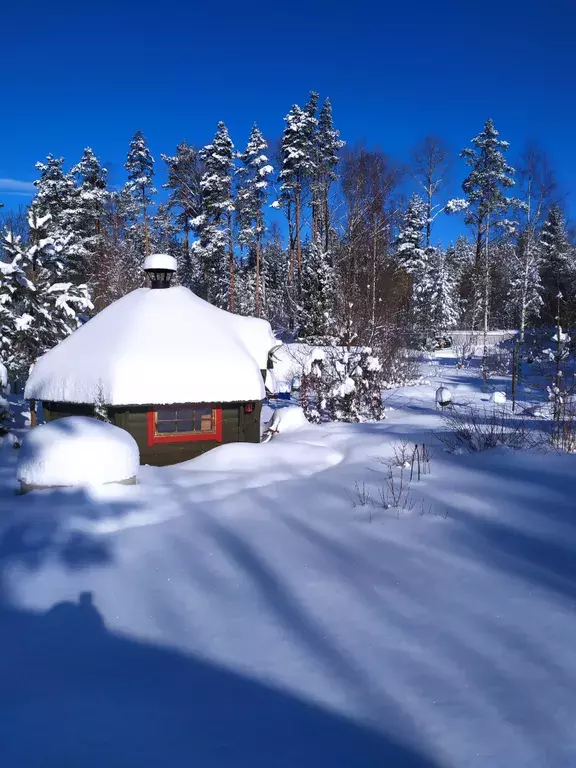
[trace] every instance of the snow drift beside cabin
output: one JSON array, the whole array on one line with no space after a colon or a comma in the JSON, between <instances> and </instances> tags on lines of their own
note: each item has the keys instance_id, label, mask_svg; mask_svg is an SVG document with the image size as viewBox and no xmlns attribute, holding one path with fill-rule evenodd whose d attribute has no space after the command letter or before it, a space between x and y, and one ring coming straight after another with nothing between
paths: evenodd
<instances>
[{"instance_id":1,"label":"snow drift beside cabin","mask_svg":"<svg viewBox=\"0 0 576 768\"><path fill-rule=\"evenodd\" d=\"M277 342L268 323L260 319L240 317L214 307L183 287L174 287L163 290L137 289L112 304L38 360L26 384L25 397L54 402L94 403L101 401L111 405L136 405L196 402L225 402L261 400L265 394L260 368L265 368L268 352Z\"/></svg>"}]
</instances>

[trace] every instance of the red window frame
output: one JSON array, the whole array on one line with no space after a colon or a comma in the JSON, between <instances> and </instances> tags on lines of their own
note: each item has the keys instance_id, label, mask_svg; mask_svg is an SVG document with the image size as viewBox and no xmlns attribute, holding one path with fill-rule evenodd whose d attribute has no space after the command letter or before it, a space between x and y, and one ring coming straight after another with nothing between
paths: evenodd
<instances>
[{"instance_id":1,"label":"red window frame","mask_svg":"<svg viewBox=\"0 0 576 768\"><path fill-rule=\"evenodd\" d=\"M213 432L204 432L188 433L168 435L160 435L156 434L155 421L155 415L158 409L149 410L147 414L147 434L149 446L165 443L193 442L200 441L213 441L221 443L223 440L223 419L221 407L211 408L214 414L215 428ZM175 408L182 407L182 404L178 405L167 405L162 407L169 408ZM192 404L183 404L190 408L195 406Z\"/></svg>"}]
</instances>

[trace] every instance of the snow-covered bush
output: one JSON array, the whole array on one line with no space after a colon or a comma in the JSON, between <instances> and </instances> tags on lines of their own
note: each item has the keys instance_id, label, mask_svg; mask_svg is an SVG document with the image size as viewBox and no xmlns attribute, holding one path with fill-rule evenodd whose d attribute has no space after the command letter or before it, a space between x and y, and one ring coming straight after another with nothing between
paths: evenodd
<instances>
[{"instance_id":1,"label":"snow-covered bush","mask_svg":"<svg viewBox=\"0 0 576 768\"><path fill-rule=\"evenodd\" d=\"M10 424L12 420L12 413L8 402L5 398L0 396L0 436L6 435L10 430Z\"/></svg>"},{"instance_id":2,"label":"snow-covered bush","mask_svg":"<svg viewBox=\"0 0 576 768\"><path fill-rule=\"evenodd\" d=\"M54 420L31 430L25 438L20 452L17 470L17 478L23 490L45 487L72 486L132 481L136 477L139 465L139 450L134 438L127 432L113 425L86 416L73 416Z\"/></svg>"},{"instance_id":3,"label":"snow-covered bush","mask_svg":"<svg viewBox=\"0 0 576 768\"><path fill-rule=\"evenodd\" d=\"M512 364L512 355L510 351L503 347L488 347L482 358L480 365L480 374L484 383L495 377L504 377L511 374Z\"/></svg>"},{"instance_id":4,"label":"snow-covered bush","mask_svg":"<svg viewBox=\"0 0 576 768\"><path fill-rule=\"evenodd\" d=\"M25 245L20 237L8 231L4 235L2 245L5 261L0 262L0 350L12 377L25 379L31 366L37 358L75 330L81 323L85 313L92 308L87 286L74 284L66 280L66 242L46 233L51 218L49 214L41 218L33 208L28 215L29 241Z\"/></svg>"}]
</instances>

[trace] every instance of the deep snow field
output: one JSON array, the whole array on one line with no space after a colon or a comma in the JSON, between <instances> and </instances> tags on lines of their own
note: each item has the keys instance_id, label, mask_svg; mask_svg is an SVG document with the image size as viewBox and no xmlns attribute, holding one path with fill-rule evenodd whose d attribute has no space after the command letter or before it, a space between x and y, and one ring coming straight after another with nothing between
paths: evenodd
<instances>
[{"instance_id":1,"label":"deep snow field","mask_svg":"<svg viewBox=\"0 0 576 768\"><path fill-rule=\"evenodd\" d=\"M458 371L447 353L423 368L426 384L389 393L387 419L380 423L313 425L281 433L266 444L223 446L191 462L164 468L141 467L139 485L14 493L16 449L0 446L0 766L4 768L192 768L330 768L368 766L372 768L561 767L576 765L576 455L497 448L479 453L449 454L433 432L445 428L433 400L439 381L452 389L455 402L487 407L475 371ZM398 442L425 443L431 449L430 473L411 483L411 509L395 510L379 506L390 459ZM369 493L375 504L361 505L361 492Z\"/></svg>"}]
</instances>

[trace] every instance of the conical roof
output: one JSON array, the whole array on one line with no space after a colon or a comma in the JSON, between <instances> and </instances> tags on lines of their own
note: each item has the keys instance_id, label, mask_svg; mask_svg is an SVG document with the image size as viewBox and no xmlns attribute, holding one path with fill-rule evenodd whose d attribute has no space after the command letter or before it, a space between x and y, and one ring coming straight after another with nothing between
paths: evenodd
<instances>
[{"instance_id":1,"label":"conical roof","mask_svg":"<svg viewBox=\"0 0 576 768\"><path fill-rule=\"evenodd\" d=\"M182 286L163 290L137 289L109 306L38 360L31 373L25 388L25 397L55 402L90 403L100 402L110 405L140 405L197 402L226 402L260 400L265 394L260 368L265 368L268 352L277 342L267 321L238 316L216 308Z\"/></svg>"}]
</instances>

